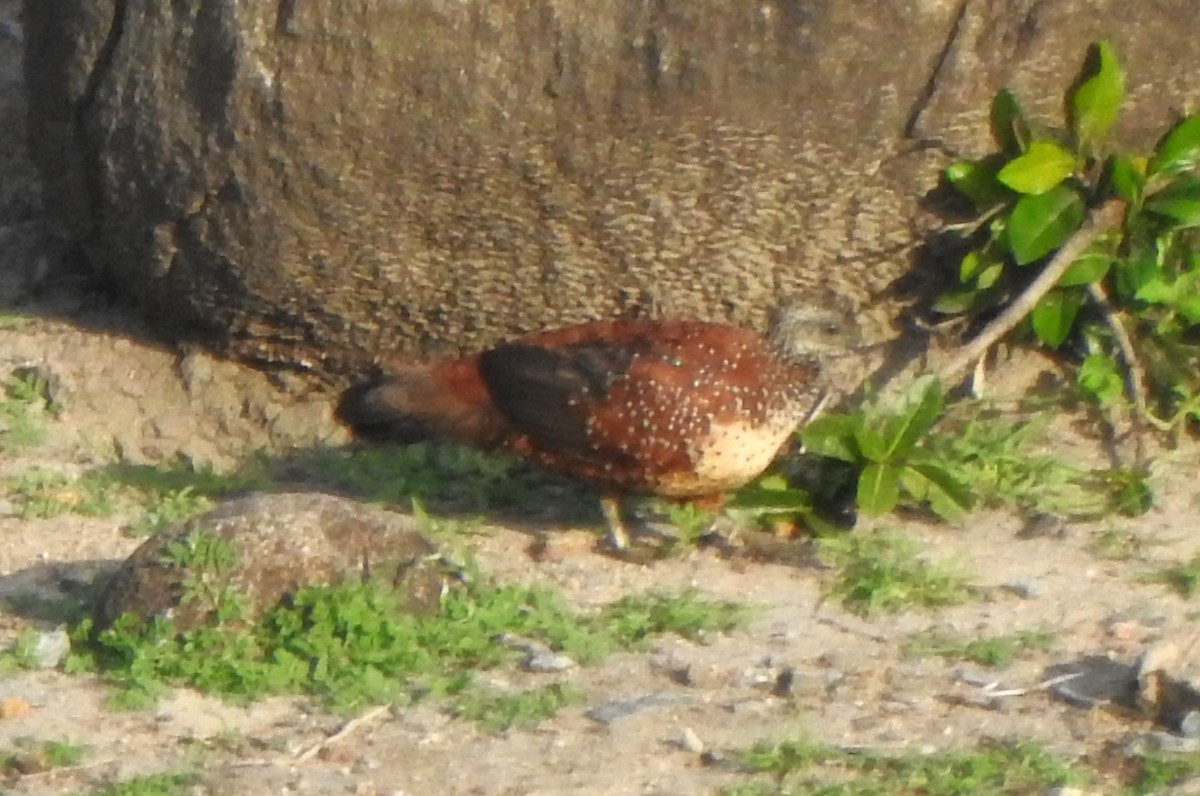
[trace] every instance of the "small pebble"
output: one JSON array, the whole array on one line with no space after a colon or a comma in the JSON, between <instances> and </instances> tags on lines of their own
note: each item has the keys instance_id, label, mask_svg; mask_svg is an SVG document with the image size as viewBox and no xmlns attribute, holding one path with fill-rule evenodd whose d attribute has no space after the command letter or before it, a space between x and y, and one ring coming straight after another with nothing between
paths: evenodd
<instances>
[{"instance_id":1,"label":"small pebble","mask_svg":"<svg viewBox=\"0 0 1200 796\"><path fill-rule=\"evenodd\" d=\"M1196 739L1200 740L1200 711L1194 710L1186 713L1179 721L1179 732L1182 737L1189 739Z\"/></svg>"},{"instance_id":2,"label":"small pebble","mask_svg":"<svg viewBox=\"0 0 1200 796\"><path fill-rule=\"evenodd\" d=\"M986 671L965 668L961 668L956 671L956 677L959 681L971 686L984 687L994 687L998 682L994 674Z\"/></svg>"},{"instance_id":3,"label":"small pebble","mask_svg":"<svg viewBox=\"0 0 1200 796\"><path fill-rule=\"evenodd\" d=\"M38 668L45 669L55 668L65 660L70 651L70 639L64 627L60 627L52 631L38 633L31 652L33 662Z\"/></svg>"},{"instance_id":4,"label":"small pebble","mask_svg":"<svg viewBox=\"0 0 1200 796\"><path fill-rule=\"evenodd\" d=\"M28 700L20 696L11 696L0 699L0 720L23 717L29 714L32 710L32 705Z\"/></svg>"},{"instance_id":5,"label":"small pebble","mask_svg":"<svg viewBox=\"0 0 1200 796\"><path fill-rule=\"evenodd\" d=\"M556 672L573 668L579 665L571 657L554 651L539 642L521 638L510 634L501 634L495 637L495 641L504 646L525 651L525 657L520 664L522 669L532 672Z\"/></svg>"},{"instance_id":6,"label":"small pebble","mask_svg":"<svg viewBox=\"0 0 1200 796\"><path fill-rule=\"evenodd\" d=\"M683 727L679 741L680 747L687 751L697 754L703 754L705 750L704 744L699 737L691 727Z\"/></svg>"},{"instance_id":7,"label":"small pebble","mask_svg":"<svg viewBox=\"0 0 1200 796\"><path fill-rule=\"evenodd\" d=\"M1022 599L1035 599L1039 597L1043 594L1043 589L1037 581L1031 580L1022 580L1018 581L1014 581L1003 584L1002 588L1018 597Z\"/></svg>"},{"instance_id":8,"label":"small pebble","mask_svg":"<svg viewBox=\"0 0 1200 796\"><path fill-rule=\"evenodd\" d=\"M1021 539L1046 538L1065 538L1068 534L1068 526L1063 519L1054 515L1045 513L1038 513L1030 518L1018 532L1017 537Z\"/></svg>"},{"instance_id":9,"label":"small pebble","mask_svg":"<svg viewBox=\"0 0 1200 796\"><path fill-rule=\"evenodd\" d=\"M588 710L585 715L594 721L604 724L610 724L616 720L641 712L658 707L669 706L692 700L688 695L677 692L656 692L632 699L612 701Z\"/></svg>"}]
</instances>

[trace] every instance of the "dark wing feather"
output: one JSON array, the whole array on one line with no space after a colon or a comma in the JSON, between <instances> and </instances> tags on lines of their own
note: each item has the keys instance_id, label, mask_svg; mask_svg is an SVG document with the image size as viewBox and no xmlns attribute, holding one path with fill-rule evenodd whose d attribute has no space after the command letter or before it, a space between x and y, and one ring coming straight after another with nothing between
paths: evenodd
<instances>
[{"instance_id":1,"label":"dark wing feather","mask_svg":"<svg viewBox=\"0 0 1200 796\"><path fill-rule=\"evenodd\" d=\"M557 348L519 343L504 344L482 354L479 360L479 370L494 403L520 433L527 434L538 446L567 453L583 453L590 445L587 424L590 404L603 401L612 383L626 374L641 345L618 344L601 340L589 340Z\"/></svg>"}]
</instances>

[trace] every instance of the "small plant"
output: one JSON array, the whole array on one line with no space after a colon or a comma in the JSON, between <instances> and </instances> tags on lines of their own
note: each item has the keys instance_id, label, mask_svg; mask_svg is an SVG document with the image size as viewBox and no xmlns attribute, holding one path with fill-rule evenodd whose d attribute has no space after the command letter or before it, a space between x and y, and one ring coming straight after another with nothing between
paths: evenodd
<instances>
[{"instance_id":1,"label":"small plant","mask_svg":"<svg viewBox=\"0 0 1200 796\"><path fill-rule=\"evenodd\" d=\"M1046 413L1034 410L1005 415L979 402L960 402L924 442L925 449L959 482L967 485L977 502L986 505L1014 506L1027 512L1088 519L1116 512L1130 516L1142 514L1150 508L1152 500L1143 468L1083 469L1047 444L1049 419Z\"/></svg>"},{"instance_id":2,"label":"small plant","mask_svg":"<svg viewBox=\"0 0 1200 796\"><path fill-rule=\"evenodd\" d=\"M1128 786L1127 792L1132 796L1146 796L1150 794L1169 793L1200 777L1200 752L1180 753L1170 753L1154 750L1148 750L1137 757L1132 779Z\"/></svg>"},{"instance_id":3,"label":"small plant","mask_svg":"<svg viewBox=\"0 0 1200 796\"><path fill-rule=\"evenodd\" d=\"M986 744L976 749L930 753L893 754L863 749L845 750L801 740L759 744L739 755L747 770L773 775L774 784L756 783L725 789L726 796L741 796L773 794L827 796L865 796L918 793L924 796L960 796L964 794L1041 794L1055 787L1084 782L1087 778L1034 742Z\"/></svg>"},{"instance_id":4,"label":"small plant","mask_svg":"<svg viewBox=\"0 0 1200 796\"><path fill-rule=\"evenodd\" d=\"M0 674L21 670L33 670L37 668L35 652L39 637L38 632L32 628L26 628L19 633L11 648L0 653Z\"/></svg>"},{"instance_id":5,"label":"small plant","mask_svg":"<svg viewBox=\"0 0 1200 796\"><path fill-rule=\"evenodd\" d=\"M107 784L89 791L88 796L188 796L192 791L192 787L200 778L194 773L169 773L131 778L120 782Z\"/></svg>"},{"instance_id":6,"label":"small plant","mask_svg":"<svg viewBox=\"0 0 1200 796\"><path fill-rule=\"evenodd\" d=\"M865 615L896 612L913 608L932 608L962 603L971 596L971 588L962 576L952 570L920 560L917 546L906 537L893 533L853 534L824 538L820 542L820 553L838 570L830 593L850 610Z\"/></svg>"},{"instance_id":7,"label":"small plant","mask_svg":"<svg viewBox=\"0 0 1200 796\"><path fill-rule=\"evenodd\" d=\"M1006 89L995 95L990 121L998 150L979 159L958 161L945 170L946 181L972 204L978 216L962 239L968 249L958 266L959 287L941 297L935 308L942 313L980 315L1007 303L1032 280L1041 264L1083 226L1090 212L1106 203L1123 209L1123 216L1100 233L1034 306L1024 326L1040 344L1056 350L1071 338L1081 345L1083 357L1076 375L1080 388L1100 403L1110 403L1123 395L1128 371L1136 400L1141 400L1143 362L1155 398L1171 426L1200 415L1200 350L1192 330L1200 320L1200 263L1196 230L1200 225L1200 113L1189 116L1170 129L1147 158L1109 151L1105 140L1124 98L1124 74L1110 43L1094 43L1066 102L1065 124L1057 129L1042 127L1027 117L1016 97Z\"/></svg>"},{"instance_id":8,"label":"small plant","mask_svg":"<svg viewBox=\"0 0 1200 796\"><path fill-rule=\"evenodd\" d=\"M1032 650L1045 651L1051 647L1054 637L1049 631L1039 630L968 640L954 638L939 634L920 634L912 638L904 645L906 654L919 657L934 655L954 661L964 661L991 668L1007 668L1023 653Z\"/></svg>"},{"instance_id":9,"label":"small plant","mask_svg":"<svg viewBox=\"0 0 1200 796\"><path fill-rule=\"evenodd\" d=\"M140 517L126 528L133 536L148 536L160 530L183 522L205 512L213 506L213 500L196 492L191 485L180 489L157 495L148 495L143 501L143 511Z\"/></svg>"},{"instance_id":10,"label":"small plant","mask_svg":"<svg viewBox=\"0 0 1200 796\"><path fill-rule=\"evenodd\" d=\"M1150 533L1114 526L1109 526L1095 534L1089 546L1090 551L1100 557L1119 561L1140 559L1151 546L1162 543L1161 539Z\"/></svg>"},{"instance_id":11,"label":"small plant","mask_svg":"<svg viewBox=\"0 0 1200 796\"><path fill-rule=\"evenodd\" d=\"M50 518L70 513L84 516L101 517L112 516L118 509L117 495L111 483L85 476L73 477L39 468L32 468L7 479L5 485L20 507L21 518Z\"/></svg>"},{"instance_id":12,"label":"small plant","mask_svg":"<svg viewBox=\"0 0 1200 796\"><path fill-rule=\"evenodd\" d=\"M39 773L54 769L78 765L83 759L87 751L87 747L67 741L42 741L27 737L21 737L14 740L14 749L0 753L0 772L6 775Z\"/></svg>"},{"instance_id":13,"label":"small plant","mask_svg":"<svg viewBox=\"0 0 1200 796\"><path fill-rule=\"evenodd\" d=\"M103 669L126 688L125 704L143 704L170 684L185 684L242 700L275 693L302 691L318 695L336 707L349 710L370 702L405 702L427 695L458 695L470 688L474 671L512 663L516 652L495 640L505 634L535 640L586 664L617 650L636 647L655 635L672 632L694 639L738 625L745 612L740 606L706 599L693 592L671 595L653 594L628 597L585 615L572 610L558 593L544 588L489 585L481 575L468 576L461 587L446 592L436 615L415 616L402 610L395 593L374 582L303 588L253 624L242 618L235 595L197 573L189 591L229 608L214 612L208 625L180 633L162 618L144 624L131 616L122 617L111 627L97 633L86 619L72 631L78 651L68 663L69 670ZM201 572L218 572L229 563L220 546L196 539L172 553L179 559L199 563Z\"/></svg>"},{"instance_id":14,"label":"small plant","mask_svg":"<svg viewBox=\"0 0 1200 796\"><path fill-rule=\"evenodd\" d=\"M1147 574L1142 578L1147 582L1165 584L1182 597L1191 598L1200 592L1200 555L1196 555L1188 562Z\"/></svg>"},{"instance_id":15,"label":"small plant","mask_svg":"<svg viewBox=\"0 0 1200 796\"><path fill-rule=\"evenodd\" d=\"M584 693L572 685L555 683L514 693L504 693L486 689L476 688L469 689L454 701L453 709L454 715L473 721L487 732L501 732L514 727L531 727L556 714L562 707L583 702Z\"/></svg>"},{"instance_id":16,"label":"small plant","mask_svg":"<svg viewBox=\"0 0 1200 796\"><path fill-rule=\"evenodd\" d=\"M55 415L62 409L47 397L46 379L34 368L22 368L10 376L0 388L0 452L38 445L45 437L44 421L47 415Z\"/></svg>"},{"instance_id":17,"label":"small plant","mask_svg":"<svg viewBox=\"0 0 1200 796\"><path fill-rule=\"evenodd\" d=\"M862 466L857 488L857 507L869 515L880 515L892 511L900 501L902 493L915 501L926 503L939 516L950 520L962 516L973 504L967 489L921 441L942 413L943 401L940 387L934 378L919 380L898 407L892 411L818 417L803 430L805 448L814 453Z\"/></svg>"}]
</instances>

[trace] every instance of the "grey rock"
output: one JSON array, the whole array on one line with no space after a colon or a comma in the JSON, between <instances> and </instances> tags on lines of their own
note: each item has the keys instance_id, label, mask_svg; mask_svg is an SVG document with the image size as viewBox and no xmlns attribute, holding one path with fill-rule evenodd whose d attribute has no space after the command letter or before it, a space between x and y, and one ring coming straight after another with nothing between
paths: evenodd
<instances>
[{"instance_id":1,"label":"grey rock","mask_svg":"<svg viewBox=\"0 0 1200 796\"><path fill-rule=\"evenodd\" d=\"M1026 580L1013 581L1005 583L1002 586L1005 590L1022 599L1035 599L1040 596L1044 591L1042 585L1035 580L1025 579Z\"/></svg>"},{"instance_id":2,"label":"grey rock","mask_svg":"<svg viewBox=\"0 0 1200 796\"><path fill-rule=\"evenodd\" d=\"M718 0L673 4L666 14L634 1L612 4L471 0L448 9L435 1L285 4L257 0L163 7L152 0L26 0L29 94L35 155L58 214L108 276L140 299L166 332L203 340L229 354L329 373L360 366L382 355L428 353L489 343L502 334L620 312L657 311L760 324L781 295L814 298L831 285L859 304L870 303L908 269L920 194L934 183L942 159L925 149L894 157L914 97L920 94L956 11L946 2L892 6L861 2L731 4ZM881 61L901 38L906 57Z\"/></svg>"},{"instance_id":3,"label":"grey rock","mask_svg":"<svg viewBox=\"0 0 1200 796\"><path fill-rule=\"evenodd\" d=\"M65 660L70 651L71 642L64 626L50 631L39 632L34 642L31 652L33 663L39 668L46 669L55 668Z\"/></svg>"},{"instance_id":4,"label":"grey rock","mask_svg":"<svg viewBox=\"0 0 1200 796\"><path fill-rule=\"evenodd\" d=\"M692 697L687 694L679 692L656 692L634 698L609 702L586 711L585 715L592 720L602 724L610 724L619 719L652 709L672 706L692 701Z\"/></svg>"},{"instance_id":5,"label":"grey rock","mask_svg":"<svg viewBox=\"0 0 1200 796\"><path fill-rule=\"evenodd\" d=\"M416 530L413 518L324 494L255 495L233 500L200 517L152 536L125 561L101 594L92 614L98 627L106 627L123 614L131 613L144 620L154 617L170 617L179 630L205 623L214 608L204 600L184 600L186 580L201 576L210 592L229 587L242 598L252 618L303 586L358 581L370 578L395 588L403 605L412 612L435 611L449 574L437 553L437 548ZM172 563L167 552L172 546L193 544L199 533L231 542L236 557L230 568L204 574Z\"/></svg>"},{"instance_id":6,"label":"grey rock","mask_svg":"<svg viewBox=\"0 0 1200 796\"><path fill-rule=\"evenodd\" d=\"M942 150L977 151L986 143L988 104L993 91L1012 83L1035 112L1054 112L1091 39L1110 35L1129 68L1129 99L1121 133L1147 144L1200 90L1189 70L1195 38L1174 0L975 0L885 4L863 0L730 3L720 0L596 3L573 0L466 0L449 7L434 0L277 3L265 0L164 5L156 0L25 0L26 76L33 150L55 212L104 274L142 302L162 330L252 361L342 377L381 359L480 346L519 331L617 313L666 312L759 325L779 299L817 300L829 288L868 310L886 338L898 308L889 295L897 280L927 281L928 273L912 270L914 249L937 220L918 203L948 161Z\"/></svg>"},{"instance_id":7,"label":"grey rock","mask_svg":"<svg viewBox=\"0 0 1200 796\"><path fill-rule=\"evenodd\" d=\"M573 668L579 664L569 656L561 653L557 653L544 644L536 641L517 637L510 634L502 634L496 638L497 643L522 651L526 654L521 663L521 668L531 672L558 672Z\"/></svg>"}]
</instances>

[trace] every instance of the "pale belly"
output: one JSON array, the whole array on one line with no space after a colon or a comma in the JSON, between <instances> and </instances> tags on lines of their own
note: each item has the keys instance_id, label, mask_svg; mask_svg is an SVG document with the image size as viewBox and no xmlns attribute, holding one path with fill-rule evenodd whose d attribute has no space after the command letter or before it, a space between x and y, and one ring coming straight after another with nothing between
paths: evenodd
<instances>
[{"instance_id":1,"label":"pale belly","mask_svg":"<svg viewBox=\"0 0 1200 796\"><path fill-rule=\"evenodd\" d=\"M705 436L693 444L692 457L695 464L692 472L673 473L662 477L655 490L664 496L683 497L706 495L732 490L745 484L763 472L772 461L797 424L796 419L782 419L776 422L756 426L743 422L732 422L713 425Z\"/></svg>"}]
</instances>

